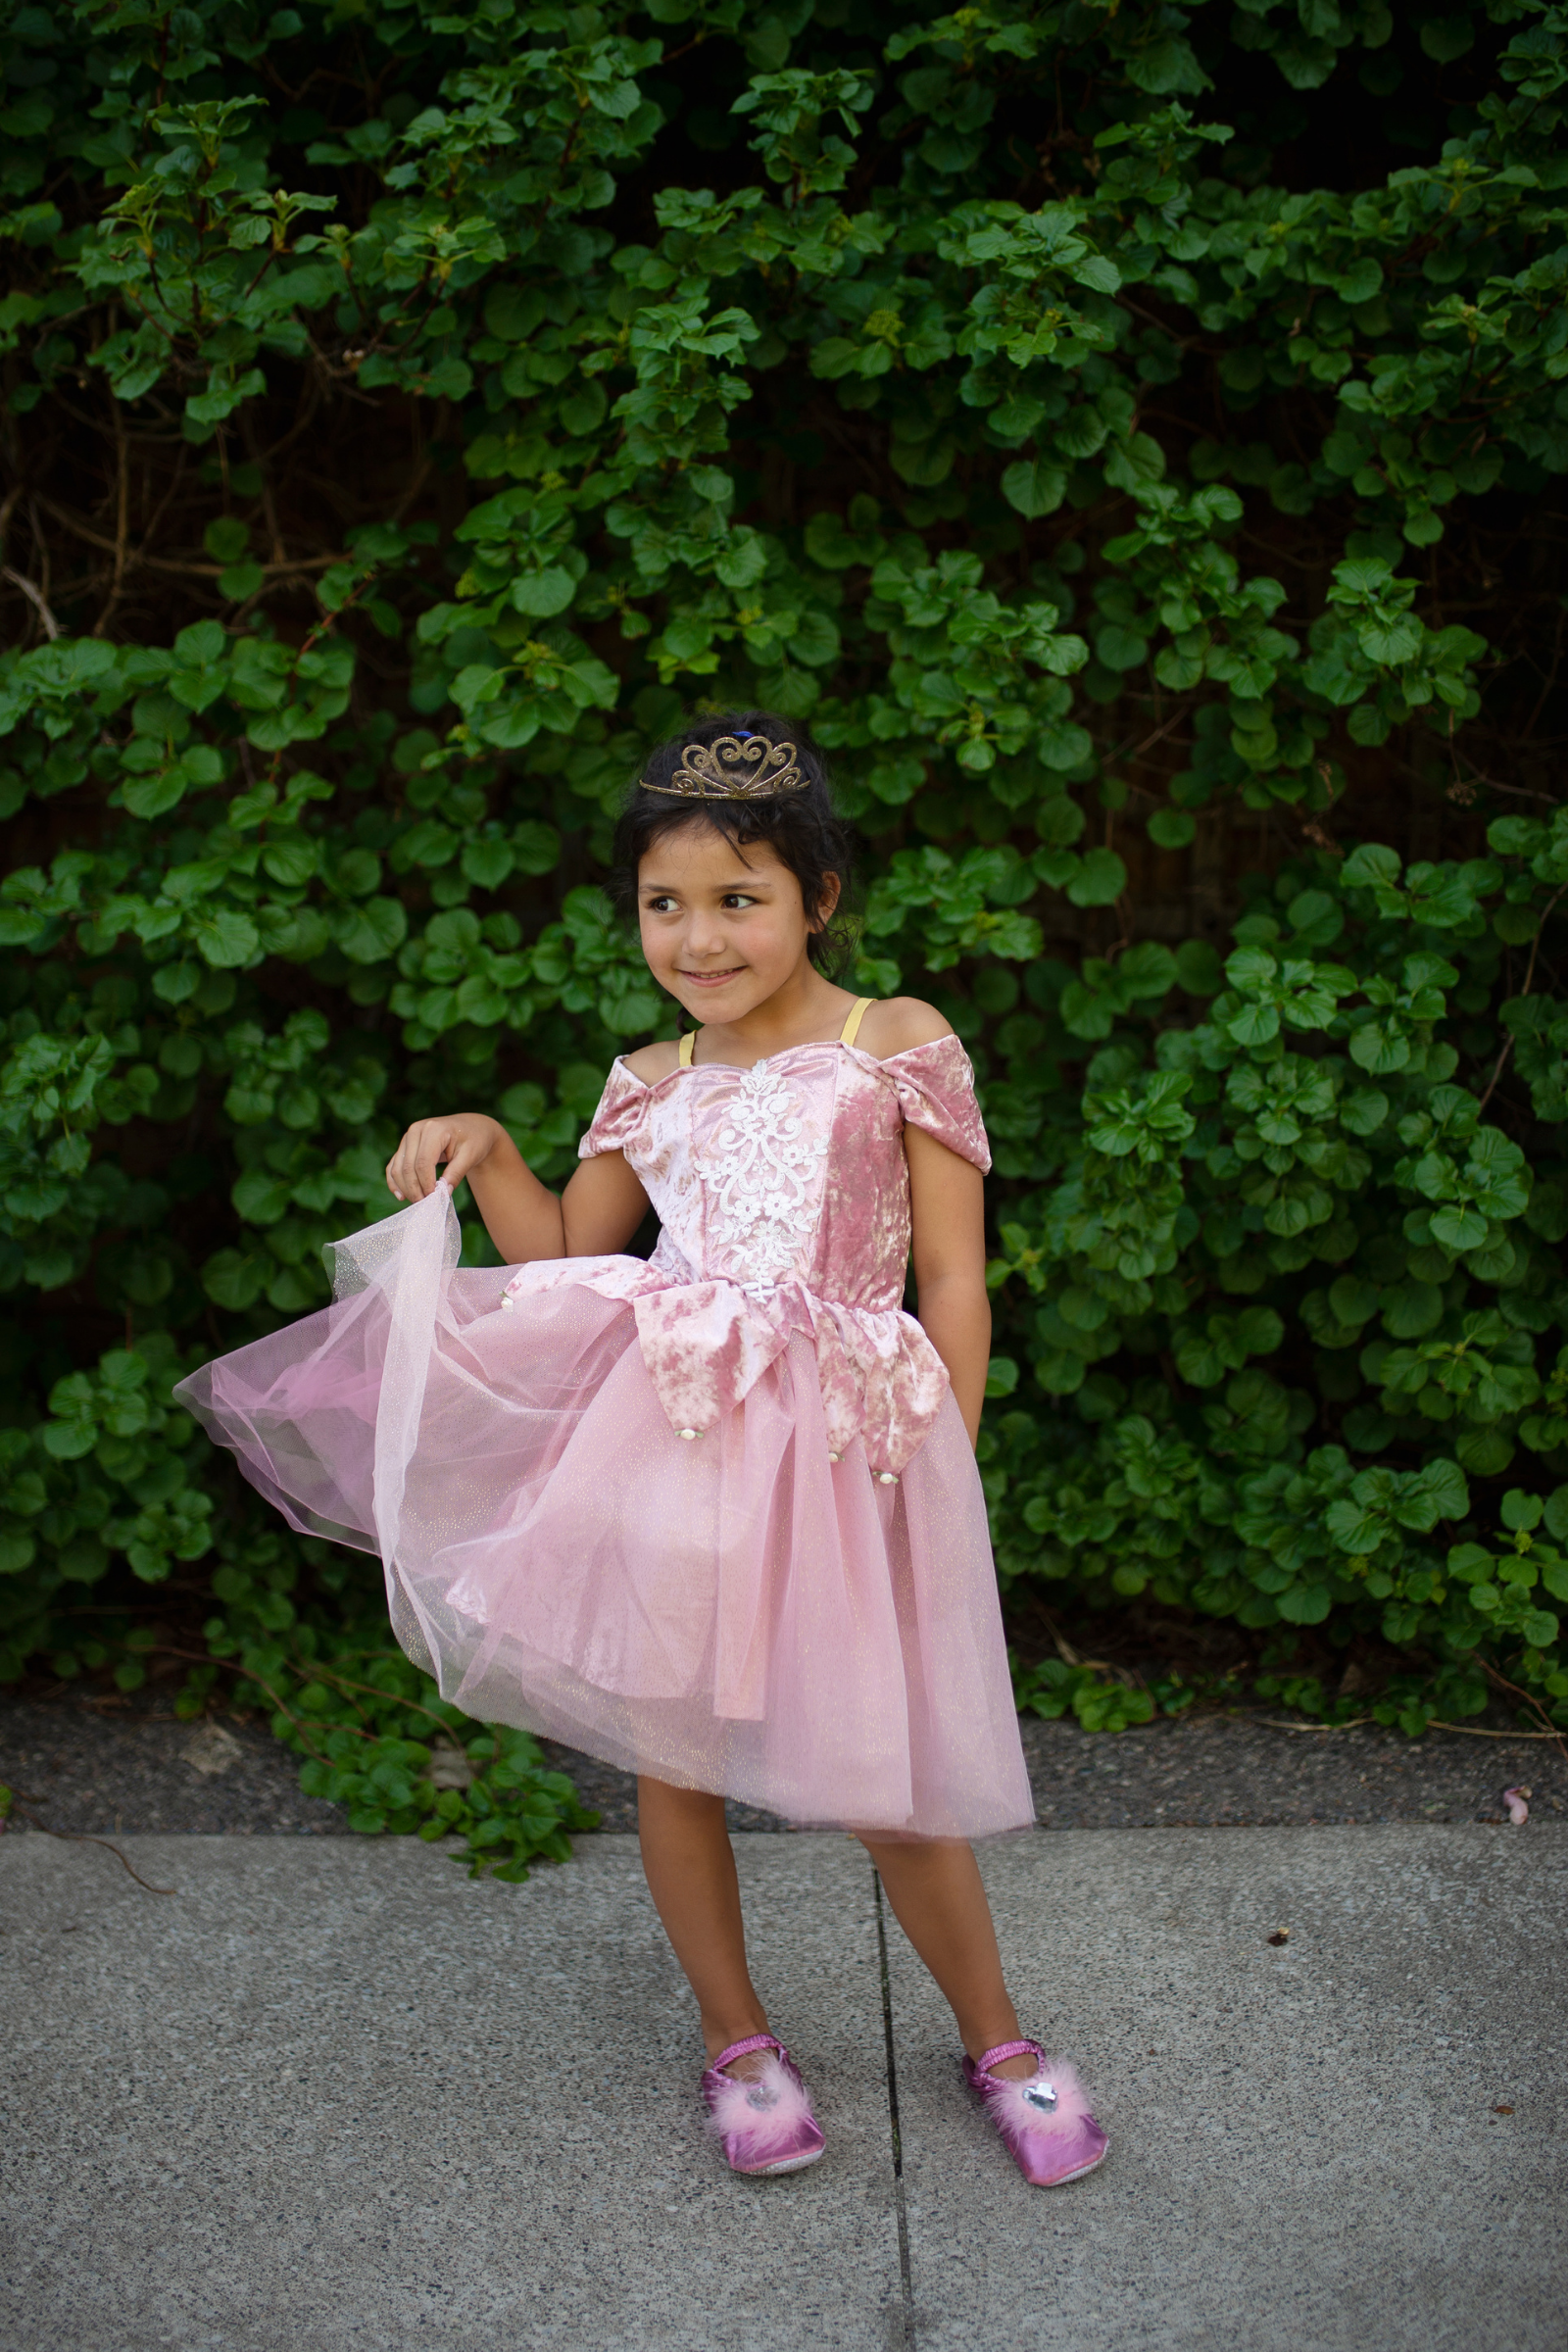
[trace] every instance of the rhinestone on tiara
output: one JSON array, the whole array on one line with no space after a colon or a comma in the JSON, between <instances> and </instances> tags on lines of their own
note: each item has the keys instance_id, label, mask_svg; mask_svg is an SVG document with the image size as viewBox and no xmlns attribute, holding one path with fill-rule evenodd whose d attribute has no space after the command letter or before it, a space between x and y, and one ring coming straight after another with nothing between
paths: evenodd
<instances>
[{"instance_id":1,"label":"rhinestone on tiara","mask_svg":"<svg viewBox=\"0 0 1568 2352\"><path fill-rule=\"evenodd\" d=\"M671 796L705 799L760 799L807 789L808 782L797 763L796 746L791 742L775 744L761 735L725 735L709 745L689 744L670 782L661 787L645 781L645 789Z\"/></svg>"}]
</instances>

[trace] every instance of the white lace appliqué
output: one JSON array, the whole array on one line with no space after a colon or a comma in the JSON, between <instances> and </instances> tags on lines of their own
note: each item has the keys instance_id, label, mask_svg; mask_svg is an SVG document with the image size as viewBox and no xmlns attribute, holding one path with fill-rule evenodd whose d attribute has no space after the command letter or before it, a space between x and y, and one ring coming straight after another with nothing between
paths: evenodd
<instances>
[{"instance_id":1,"label":"white lace appliqu\u00e9","mask_svg":"<svg viewBox=\"0 0 1568 2352\"><path fill-rule=\"evenodd\" d=\"M789 1274L815 1220L817 1177L828 1149L827 1137L809 1138L798 1096L763 1062L741 1074L736 1096L705 1155L704 1188L710 1203L711 1239L742 1260L744 1279L767 1284Z\"/></svg>"}]
</instances>

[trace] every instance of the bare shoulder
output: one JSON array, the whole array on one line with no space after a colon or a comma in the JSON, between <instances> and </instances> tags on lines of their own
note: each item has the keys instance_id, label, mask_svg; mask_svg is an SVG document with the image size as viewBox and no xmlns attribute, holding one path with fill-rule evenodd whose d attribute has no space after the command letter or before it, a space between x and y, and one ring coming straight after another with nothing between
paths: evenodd
<instances>
[{"instance_id":1,"label":"bare shoulder","mask_svg":"<svg viewBox=\"0 0 1568 2352\"><path fill-rule=\"evenodd\" d=\"M679 1063L679 1041L666 1040L654 1043L622 1057L626 1068L646 1085L654 1085L676 1069Z\"/></svg>"},{"instance_id":2,"label":"bare shoulder","mask_svg":"<svg viewBox=\"0 0 1568 2352\"><path fill-rule=\"evenodd\" d=\"M864 1016L857 1042L872 1056L882 1060L955 1033L950 1021L932 1004L908 996L874 1002Z\"/></svg>"}]
</instances>

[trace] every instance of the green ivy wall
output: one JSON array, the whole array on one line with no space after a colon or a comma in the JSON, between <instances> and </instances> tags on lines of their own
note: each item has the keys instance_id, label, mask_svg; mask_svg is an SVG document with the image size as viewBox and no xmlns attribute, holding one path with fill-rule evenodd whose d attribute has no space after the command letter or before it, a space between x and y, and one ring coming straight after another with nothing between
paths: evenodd
<instances>
[{"instance_id":1,"label":"green ivy wall","mask_svg":"<svg viewBox=\"0 0 1568 2352\"><path fill-rule=\"evenodd\" d=\"M653 0L643 9L347 0L330 9L63 0L1 9L5 293L0 964L0 1674L191 1667L187 1707L217 1687L265 1707L365 1827L459 1827L515 1872L576 1816L525 1743L486 1742L387 1651L361 1563L284 1539L167 1399L181 1368L322 1302L321 1245L389 1209L379 1171L403 1122L439 1102L496 1105L547 1180L564 1174L612 1054L670 1022L599 889L616 801L644 751L696 704L763 701L815 732L864 844L860 987L932 996L971 1047L997 1150L994 1401L981 1446L1003 1575L1099 1606L1149 1601L1273 1631L1282 1674L1306 1628L1406 1653L1379 1705L1410 1730L1479 1709L1501 1677L1536 1719L1568 1723L1558 1612L1568 1593L1568 1284L1563 1283L1568 807L1558 812L1568 413L1568 11L1544 5L984 5L933 20L887 0ZM1107 1720L1102 1686L1061 1665L1024 1695ZM430 1741L472 1741L467 1790L430 1780Z\"/></svg>"}]
</instances>

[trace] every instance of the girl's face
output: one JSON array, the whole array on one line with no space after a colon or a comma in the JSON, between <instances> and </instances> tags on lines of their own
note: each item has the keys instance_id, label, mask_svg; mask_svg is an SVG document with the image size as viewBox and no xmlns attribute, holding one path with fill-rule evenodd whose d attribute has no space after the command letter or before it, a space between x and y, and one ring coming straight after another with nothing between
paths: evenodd
<instances>
[{"instance_id":1,"label":"girl's face","mask_svg":"<svg viewBox=\"0 0 1568 2352\"><path fill-rule=\"evenodd\" d=\"M769 846L758 842L739 849L700 818L664 833L640 863L638 895L642 948L651 970L660 983L702 1022L733 1022L750 1013L798 975L807 962L807 943L816 925L808 922L799 880ZM837 878L831 878L821 919L830 915L838 895Z\"/></svg>"}]
</instances>

